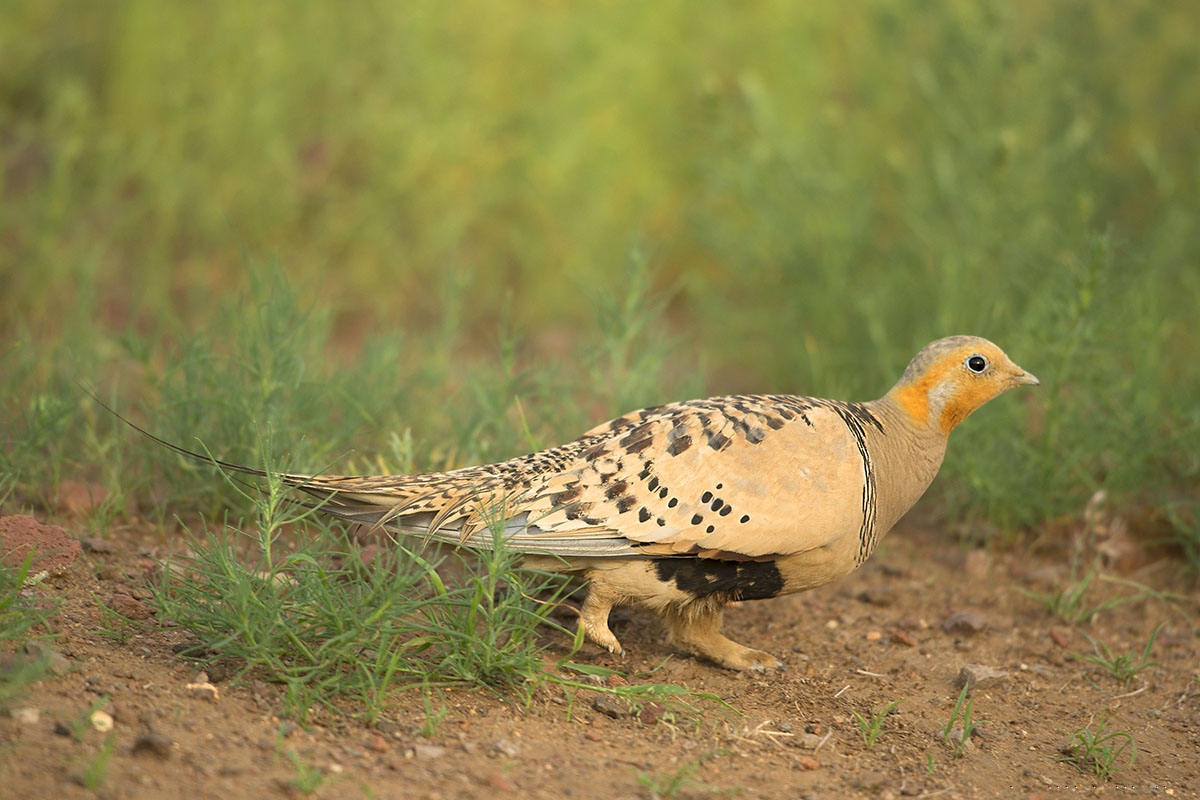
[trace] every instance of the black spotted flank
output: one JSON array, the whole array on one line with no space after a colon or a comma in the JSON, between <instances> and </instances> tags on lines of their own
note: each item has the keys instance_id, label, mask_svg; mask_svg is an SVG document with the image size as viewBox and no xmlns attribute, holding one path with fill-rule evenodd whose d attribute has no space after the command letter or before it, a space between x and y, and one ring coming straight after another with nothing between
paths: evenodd
<instances>
[{"instance_id":1,"label":"black spotted flank","mask_svg":"<svg viewBox=\"0 0 1200 800\"><path fill-rule=\"evenodd\" d=\"M653 492L657 491L659 487L659 480L657 476L653 476L649 481L647 485L648 491Z\"/></svg>"},{"instance_id":2,"label":"black spotted flank","mask_svg":"<svg viewBox=\"0 0 1200 800\"><path fill-rule=\"evenodd\" d=\"M748 515L744 515L740 518L739 523L744 524L750 521L750 516Z\"/></svg>"},{"instance_id":3,"label":"black spotted flank","mask_svg":"<svg viewBox=\"0 0 1200 800\"><path fill-rule=\"evenodd\" d=\"M706 504L710 502L713 498L713 493L709 491L705 491L701 497L701 502Z\"/></svg>"},{"instance_id":4,"label":"black spotted flank","mask_svg":"<svg viewBox=\"0 0 1200 800\"><path fill-rule=\"evenodd\" d=\"M783 580L775 561L760 562L748 561L738 562L696 558L668 558L656 560L655 567L657 577L664 582L674 582L676 588L694 597L707 597L714 594L725 594L732 600L764 599L777 596L783 589Z\"/></svg>"},{"instance_id":5,"label":"black spotted flank","mask_svg":"<svg viewBox=\"0 0 1200 800\"><path fill-rule=\"evenodd\" d=\"M651 512L644 506L639 509L639 521L643 523L647 522L651 517Z\"/></svg>"},{"instance_id":6,"label":"black spotted flank","mask_svg":"<svg viewBox=\"0 0 1200 800\"><path fill-rule=\"evenodd\" d=\"M691 520L691 525L700 525L703 521L703 517L699 514L695 514Z\"/></svg>"},{"instance_id":7,"label":"black spotted flank","mask_svg":"<svg viewBox=\"0 0 1200 800\"><path fill-rule=\"evenodd\" d=\"M625 513L632 509L637 503L636 499L631 495L622 495L617 501L617 509L618 513Z\"/></svg>"}]
</instances>

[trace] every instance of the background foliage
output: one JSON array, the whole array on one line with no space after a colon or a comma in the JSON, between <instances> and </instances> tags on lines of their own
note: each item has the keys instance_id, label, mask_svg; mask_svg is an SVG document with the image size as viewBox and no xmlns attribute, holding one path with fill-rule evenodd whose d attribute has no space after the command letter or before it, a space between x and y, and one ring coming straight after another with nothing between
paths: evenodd
<instances>
[{"instance_id":1,"label":"background foliage","mask_svg":"<svg viewBox=\"0 0 1200 800\"><path fill-rule=\"evenodd\" d=\"M180 504L218 504L216 481L186 472L98 415L74 383L82 379L171 439L204 441L228 456L253 458L258 428L269 425L300 467L321 468L353 446L358 468L422 469L508 456L576 434L609 413L701 392L776 391L859 398L881 395L920 346L941 334L971 332L995 339L1044 386L989 406L959 432L935 494L947 509L1018 527L1077 510L1097 487L1148 507L1195 549L1200 416L1198 179L1200 175L1200 20L1191 4L878 0L869 3L553 2L162 3L155 0L5 0L0 10L0 379L4 387L0 495L11 506L47 503L59 479L81 476L114 487L113 516L153 486Z\"/></svg>"}]
</instances>

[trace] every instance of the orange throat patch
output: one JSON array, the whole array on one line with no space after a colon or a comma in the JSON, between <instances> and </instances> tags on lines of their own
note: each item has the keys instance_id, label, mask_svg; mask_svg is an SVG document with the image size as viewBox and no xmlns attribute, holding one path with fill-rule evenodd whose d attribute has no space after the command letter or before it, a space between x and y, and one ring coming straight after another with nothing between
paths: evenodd
<instances>
[{"instance_id":1,"label":"orange throat patch","mask_svg":"<svg viewBox=\"0 0 1200 800\"><path fill-rule=\"evenodd\" d=\"M930 395L936 388L942 400L937 421L942 434L947 435L970 414L994 396L985 387L969 383L955 385L947 392L944 380L947 367L930 369L917 380L903 386L896 391L895 398L899 407L909 418L914 426L921 427L927 426L932 412Z\"/></svg>"}]
</instances>

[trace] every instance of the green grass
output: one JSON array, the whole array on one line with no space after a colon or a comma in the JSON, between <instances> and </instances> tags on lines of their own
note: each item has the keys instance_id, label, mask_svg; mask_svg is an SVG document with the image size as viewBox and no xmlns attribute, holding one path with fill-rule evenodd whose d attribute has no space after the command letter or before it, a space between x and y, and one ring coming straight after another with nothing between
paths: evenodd
<instances>
[{"instance_id":1,"label":"green grass","mask_svg":"<svg viewBox=\"0 0 1200 800\"><path fill-rule=\"evenodd\" d=\"M30 552L19 567L14 569L0 564L0 655L12 657L0 665L0 709L4 709L21 694L23 687L41 678L47 669L46 657L35 658L17 652L38 627L44 625L54 614L59 602L42 598L32 600L21 595L36 553Z\"/></svg>"},{"instance_id":2,"label":"green grass","mask_svg":"<svg viewBox=\"0 0 1200 800\"><path fill-rule=\"evenodd\" d=\"M1097 575L1097 569L1093 565L1084 576L1077 581L1071 580L1053 592L1037 592L1018 588L1019 592L1044 606L1061 620L1071 625L1089 624L1104 612L1129 602L1155 596L1163 598L1163 596L1137 584L1132 584L1144 590L1133 594L1110 598L1092 605L1087 601L1088 591ZM1108 580L1105 576L1101 575L1101 580ZM1111 580L1114 582L1129 583L1124 581Z\"/></svg>"},{"instance_id":3,"label":"green grass","mask_svg":"<svg viewBox=\"0 0 1200 800\"><path fill-rule=\"evenodd\" d=\"M941 731L941 739L943 743L949 745L955 758L960 758L965 755L971 737L979 723L973 717L973 699L968 697L969 686L964 685L957 698L949 719Z\"/></svg>"},{"instance_id":4,"label":"green grass","mask_svg":"<svg viewBox=\"0 0 1200 800\"><path fill-rule=\"evenodd\" d=\"M517 570L517 557L501 547L457 564L458 580L443 578L444 556L403 542L368 561L364 551L314 517L314 510L289 505L282 483L272 477L258 502L260 515L250 534L235 526L193 541L193 556L169 562L153 599L162 616L192 631L203 644L201 651L214 651L283 686L283 713L303 720L318 703L340 713L344 708L334 704L352 700L363 718L372 722L383 713L394 690L461 684L529 699L541 683L548 652L540 628L544 626L569 645L577 635L554 624L547 618L563 583L559 577ZM289 550L281 539L283 529L307 522L311 528L300 546ZM545 594L548 602L532 603L528 598Z\"/></svg>"},{"instance_id":5,"label":"green grass","mask_svg":"<svg viewBox=\"0 0 1200 800\"><path fill-rule=\"evenodd\" d=\"M865 717L857 711L852 712L858 727L860 738L867 749L872 749L884 732L883 725L887 718L904 700L896 700L879 710L870 709Z\"/></svg>"},{"instance_id":6,"label":"green grass","mask_svg":"<svg viewBox=\"0 0 1200 800\"><path fill-rule=\"evenodd\" d=\"M1143 671L1159 665L1149 659L1155 642L1165 623L1156 626L1141 652L1115 653L1101 640L1087 637L1095 650L1092 654L1077 654L1077 658L1104 668L1116 679L1126 684Z\"/></svg>"},{"instance_id":7,"label":"green grass","mask_svg":"<svg viewBox=\"0 0 1200 800\"><path fill-rule=\"evenodd\" d=\"M89 762L78 779L78 783L85 788L96 793L108 780L111 757L116 749L116 735L111 733L105 739L98 753Z\"/></svg>"},{"instance_id":8,"label":"green grass","mask_svg":"<svg viewBox=\"0 0 1200 800\"><path fill-rule=\"evenodd\" d=\"M291 749L282 749L282 740L277 745L277 752L282 752L292 766L295 774L287 784L300 794L307 795L315 793L326 782L328 777L322 769L318 766L311 764Z\"/></svg>"},{"instance_id":9,"label":"green grass","mask_svg":"<svg viewBox=\"0 0 1200 800\"><path fill-rule=\"evenodd\" d=\"M738 790L721 790L711 784L698 780L694 776L706 760L718 754L710 754L684 762L675 772L652 774L640 771L636 774L637 782L645 788L650 800L670 800L691 794L718 794L732 797L738 794Z\"/></svg>"},{"instance_id":10,"label":"green grass","mask_svg":"<svg viewBox=\"0 0 1200 800\"><path fill-rule=\"evenodd\" d=\"M1065 755L1060 760L1073 764L1082 771L1090 772L1105 780L1109 780L1115 770L1118 759L1127 754L1129 767L1133 765L1137 754L1136 742L1132 734L1122 731L1107 730L1107 710L1101 716L1094 732L1089 726L1074 731L1070 745L1064 749Z\"/></svg>"}]
</instances>

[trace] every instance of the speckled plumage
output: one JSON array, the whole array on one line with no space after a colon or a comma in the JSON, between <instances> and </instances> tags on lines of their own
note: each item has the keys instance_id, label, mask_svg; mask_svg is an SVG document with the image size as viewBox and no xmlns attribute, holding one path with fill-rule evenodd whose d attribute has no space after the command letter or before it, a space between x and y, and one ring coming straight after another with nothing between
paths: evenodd
<instances>
[{"instance_id":1,"label":"speckled plumage","mask_svg":"<svg viewBox=\"0 0 1200 800\"><path fill-rule=\"evenodd\" d=\"M622 650L606 621L615 604L632 603L654 610L669 622L673 644L733 669L779 667L774 656L736 644L720 634L721 610L731 600L763 598L800 591L837 579L861 565L892 526L921 496L940 467L949 431L977 407L1011 387L1038 382L986 339L959 336L934 341L919 352L894 388L878 400L860 403L778 395L716 397L641 409L596 427L570 443L500 463L424 475L359 477L288 475L285 482L322 500L322 510L353 522L472 547L492 547L491 526L502 526L508 546L524 554L533 567L578 573L590 582L581 620L589 638L616 653Z\"/></svg>"}]
</instances>

